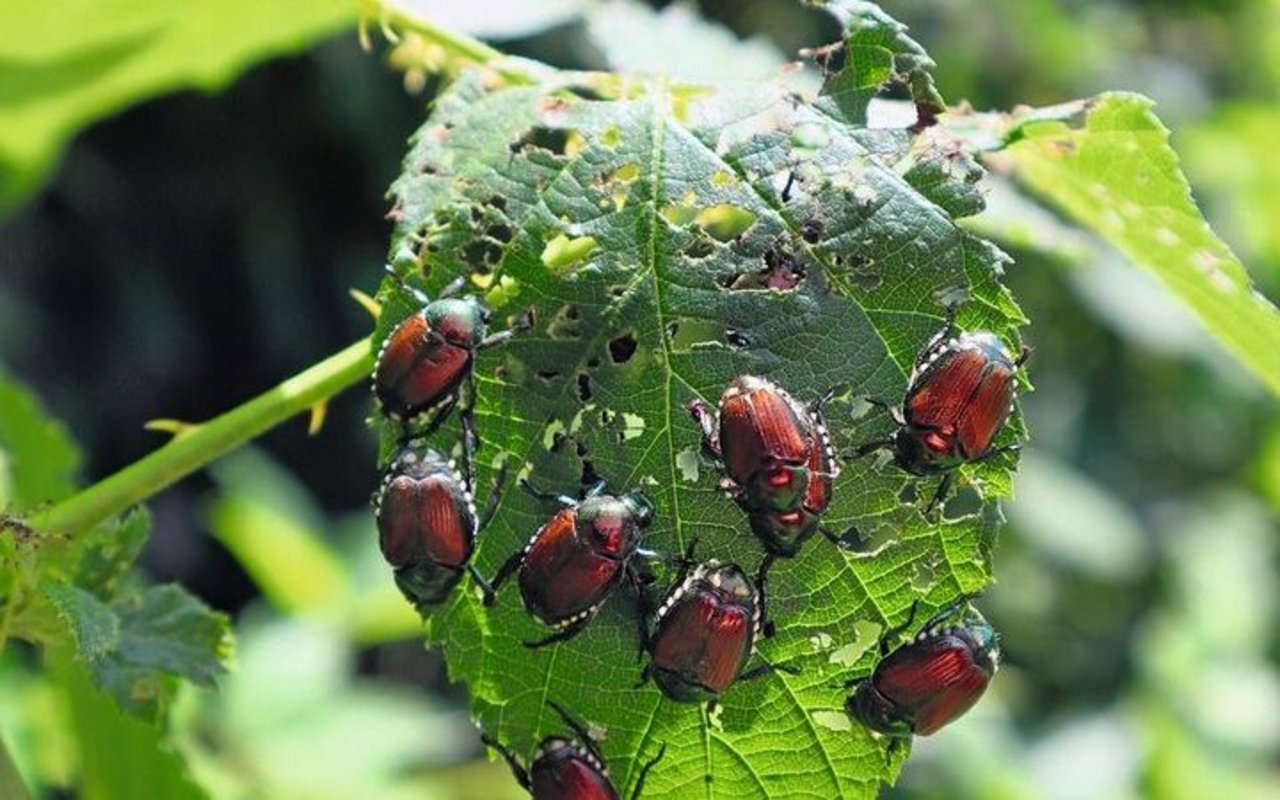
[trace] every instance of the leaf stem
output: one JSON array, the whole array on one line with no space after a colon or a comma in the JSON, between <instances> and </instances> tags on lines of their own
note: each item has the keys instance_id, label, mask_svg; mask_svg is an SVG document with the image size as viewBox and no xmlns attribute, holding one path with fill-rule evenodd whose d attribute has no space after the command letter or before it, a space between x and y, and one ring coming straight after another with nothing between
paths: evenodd
<instances>
[{"instance_id":1,"label":"leaf stem","mask_svg":"<svg viewBox=\"0 0 1280 800\"><path fill-rule=\"evenodd\" d=\"M73 536L151 496L189 474L291 417L306 410L366 377L373 368L373 358L368 340L362 339L245 403L210 420L187 429L158 450L67 499L33 515L27 522L34 529Z\"/></svg>"},{"instance_id":2,"label":"leaf stem","mask_svg":"<svg viewBox=\"0 0 1280 800\"><path fill-rule=\"evenodd\" d=\"M0 736L0 796L9 800L28 800L30 796L11 756L2 736Z\"/></svg>"},{"instance_id":3,"label":"leaf stem","mask_svg":"<svg viewBox=\"0 0 1280 800\"><path fill-rule=\"evenodd\" d=\"M360 0L360 9L362 20L375 20L385 29L412 31L427 41L437 45L456 58L461 60L485 65L513 83L531 83L533 78L528 71L518 67L503 53L474 38L439 26L419 16L407 13L383 0Z\"/></svg>"}]
</instances>

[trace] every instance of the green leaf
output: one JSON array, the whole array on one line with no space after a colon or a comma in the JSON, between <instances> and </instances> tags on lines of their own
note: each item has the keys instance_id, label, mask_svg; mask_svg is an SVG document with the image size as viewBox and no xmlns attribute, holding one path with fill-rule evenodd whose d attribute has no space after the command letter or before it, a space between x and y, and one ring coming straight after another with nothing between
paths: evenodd
<instances>
[{"instance_id":1,"label":"green leaf","mask_svg":"<svg viewBox=\"0 0 1280 800\"><path fill-rule=\"evenodd\" d=\"M315 525L323 518L306 492L285 472L256 451L246 450L227 458L213 469L223 490L208 516L213 533L233 554L276 607L291 613L335 617L343 614L354 593L346 569Z\"/></svg>"},{"instance_id":2,"label":"green leaf","mask_svg":"<svg viewBox=\"0 0 1280 800\"><path fill-rule=\"evenodd\" d=\"M1120 250L1130 261L1152 272L1199 317L1205 328L1274 392L1280 395L1280 311L1255 289L1243 265L1206 224L1192 197L1165 128L1151 111L1152 101L1137 95L1115 93L1030 115L1007 130L1005 152L1018 179L1032 192L1046 199Z\"/></svg>"},{"instance_id":3,"label":"green leaf","mask_svg":"<svg viewBox=\"0 0 1280 800\"><path fill-rule=\"evenodd\" d=\"M810 5L826 8L844 24L846 32L844 40L840 45L818 50L814 53L827 78L817 107L851 124L860 125L867 123L867 106L886 84L905 84L916 104L939 112L946 106L937 90L930 72L935 65L919 44L906 35L906 27L892 18L874 3L861 0L806 0Z\"/></svg>"},{"instance_id":4,"label":"green leaf","mask_svg":"<svg viewBox=\"0 0 1280 800\"><path fill-rule=\"evenodd\" d=\"M124 714L114 700L93 684L84 665L74 660L70 654L59 650L51 654L49 663L57 684L65 694L71 713L72 728L80 756L80 765L77 797L87 800L118 800L122 798L164 798L168 800L204 800L206 794L191 781L182 759L163 740L158 728Z\"/></svg>"},{"instance_id":5,"label":"green leaf","mask_svg":"<svg viewBox=\"0 0 1280 800\"><path fill-rule=\"evenodd\" d=\"M994 330L1015 348L1022 316L998 281L1006 256L966 231L903 176L924 174L909 130L867 129L802 100L786 82L713 89L629 77L547 73L538 85L509 87L482 70L464 74L437 102L396 181L392 262L406 272L423 267L430 293L471 272L471 291L484 292L499 328L532 308L537 329L478 355L476 423L483 443L477 493L484 502L496 461L552 490L572 493L593 474L606 477L615 491L642 488L658 509L646 544L676 554L697 536L700 557L736 561L753 573L763 555L738 508L718 489L714 469L699 460L699 432L684 407L695 398L715 403L728 380L741 373L768 374L806 403L833 386L845 387L828 409L831 432L841 449L888 433L893 423L854 396L901 397L917 350L940 328L945 303L967 296L960 324ZM526 614L514 587L485 609L468 579L428 620L428 640L443 648L453 677L467 682L473 708L486 729L523 754L564 726L546 703L555 700L604 732L603 750L625 795L638 777L638 766L666 743L667 755L650 776L647 792L677 796L870 797L895 776L906 748L887 758L887 742L843 718L844 679L868 674L878 631L903 621L915 599L931 610L990 582L989 550L1000 518L994 499L1009 490L1009 458L964 470L963 478L986 499L940 524L927 522L913 499L936 487L868 457L844 467L826 521L836 532L856 532L863 551L841 551L819 537L771 573L770 604L779 635L760 644L765 657L802 670L732 686L717 713L663 699L652 685L639 689L634 601L620 590L581 636L555 647L529 651L522 642L548 633ZM522 546L555 509L510 487L479 541L475 564L488 575ZM387 281L373 348L415 307L413 299ZM542 258L557 238L597 243L567 270ZM900 42L899 28L862 14L850 36L858 41ZM940 173L923 182L938 199L966 196ZM456 418L431 440L444 451L458 442ZM383 457L392 452L404 431L382 423ZM842 69L829 76L826 97L852 80Z\"/></svg>"},{"instance_id":6,"label":"green leaf","mask_svg":"<svg viewBox=\"0 0 1280 800\"><path fill-rule=\"evenodd\" d=\"M138 507L117 518L101 525L84 537L78 564L75 569L75 581L78 586L91 592L103 599L110 599L116 595L124 578L129 574L130 569L137 560L151 532L151 517L145 508Z\"/></svg>"},{"instance_id":7,"label":"green leaf","mask_svg":"<svg viewBox=\"0 0 1280 800\"><path fill-rule=\"evenodd\" d=\"M120 621L113 611L94 595L77 587L64 584L52 584L44 587L43 591L67 626L80 657L87 661L93 661L106 656L120 646Z\"/></svg>"},{"instance_id":8,"label":"green leaf","mask_svg":"<svg viewBox=\"0 0 1280 800\"><path fill-rule=\"evenodd\" d=\"M635 0L611 0L588 6L586 10L587 32L592 43L602 51L610 68L618 72L663 73L675 78L703 83L720 83L736 80L767 80L776 77L787 60L772 44L760 39L740 40L731 32L702 18L692 4L674 3L659 11Z\"/></svg>"},{"instance_id":9,"label":"green leaf","mask_svg":"<svg viewBox=\"0 0 1280 800\"><path fill-rule=\"evenodd\" d=\"M80 464L79 451L63 425L47 416L35 396L0 368L0 511L9 512L25 510L69 495L74 489L74 475Z\"/></svg>"},{"instance_id":10,"label":"green leaf","mask_svg":"<svg viewBox=\"0 0 1280 800\"><path fill-rule=\"evenodd\" d=\"M155 586L139 594L126 596L108 605L88 591L64 584L47 584L41 590L67 626L80 659L88 665L96 682L115 696L123 709L154 721L159 720L173 692L176 678L184 678L199 685L212 686L224 671L230 648L228 621L223 615L210 611L204 604L176 585Z\"/></svg>"},{"instance_id":11,"label":"green leaf","mask_svg":"<svg viewBox=\"0 0 1280 800\"><path fill-rule=\"evenodd\" d=\"M14 3L5 13L5 35L0 43L0 185L0 208L11 205L37 186L66 142L82 127L141 100L186 87L216 91L257 61L303 50L320 39L354 25L357 7L349 0L277 0L267 3L239 0L211 3L200 0L70 0L64 3Z\"/></svg>"}]
</instances>

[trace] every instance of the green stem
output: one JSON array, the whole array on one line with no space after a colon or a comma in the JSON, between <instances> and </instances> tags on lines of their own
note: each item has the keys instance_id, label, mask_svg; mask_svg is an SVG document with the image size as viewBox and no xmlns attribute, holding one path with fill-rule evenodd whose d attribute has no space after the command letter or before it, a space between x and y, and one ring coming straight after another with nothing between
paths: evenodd
<instances>
[{"instance_id":1,"label":"green stem","mask_svg":"<svg viewBox=\"0 0 1280 800\"><path fill-rule=\"evenodd\" d=\"M2 737L0 737L0 796L6 800L27 800L30 796Z\"/></svg>"},{"instance_id":2,"label":"green stem","mask_svg":"<svg viewBox=\"0 0 1280 800\"><path fill-rule=\"evenodd\" d=\"M151 496L189 474L291 417L312 407L366 377L374 365L368 339L362 339L253 399L209 421L184 430L170 442L149 455L63 501L31 517L27 522L36 530L75 535Z\"/></svg>"}]
</instances>

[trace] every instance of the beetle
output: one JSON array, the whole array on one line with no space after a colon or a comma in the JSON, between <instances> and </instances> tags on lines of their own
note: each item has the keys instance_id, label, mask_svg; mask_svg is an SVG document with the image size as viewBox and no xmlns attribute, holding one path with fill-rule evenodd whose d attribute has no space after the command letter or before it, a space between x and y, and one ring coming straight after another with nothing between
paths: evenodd
<instances>
[{"instance_id":1,"label":"beetle","mask_svg":"<svg viewBox=\"0 0 1280 800\"><path fill-rule=\"evenodd\" d=\"M440 452L426 447L423 439L415 439L403 446L384 472L374 503L380 548L385 559L393 567L396 584L409 601L422 612L445 599L465 572L469 572L487 597L492 593L488 584L471 563L477 535L486 527L496 508L505 469L500 469L483 513L477 515L472 488L471 447L464 444L466 476ZM473 436L468 429L464 435L464 443Z\"/></svg>"},{"instance_id":2,"label":"beetle","mask_svg":"<svg viewBox=\"0 0 1280 800\"><path fill-rule=\"evenodd\" d=\"M821 409L834 393L834 389L806 408L784 390L765 378L744 374L733 379L726 388L714 414L701 399L689 403L688 410L701 429L704 452L720 466L723 476L722 485L747 513L753 531L771 556L793 557L807 538L819 527L820 518L830 503L833 482L839 473Z\"/></svg>"},{"instance_id":3,"label":"beetle","mask_svg":"<svg viewBox=\"0 0 1280 800\"><path fill-rule=\"evenodd\" d=\"M916 476L944 475L925 512L932 510L946 497L954 470L962 464L979 462L1019 448L1017 444L993 448L992 443L1012 412L1017 371L1029 358L1030 350L1025 345L1015 358L995 334L988 331L959 332L954 322L956 307L950 306L943 327L918 354L901 407L889 409L898 428L891 436L867 442L852 452L854 459L875 450L889 449L899 467ZM873 405L888 407L880 400L869 400Z\"/></svg>"},{"instance_id":4,"label":"beetle","mask_svg":"<svg viewBox=\"0 0 1280 800\"><path fill-rule=\"evenodd\" d=\"M532 315L527 313L510 329L492 334L487 331L491 313L476 296L455 297L465 279L450 284L436 300L431 300L422 292L406 285L402 277L388 264L387 271L402 288L411 293L420 306L419 310L399 323L382 342L372 377L374 395L383 413L394 421L406 425L427 412L433 415L419 435L428 436L442 424L457 403L464 383L470 383L474 394L474 358L476 352L502 343L533 326Z\"/></svg>"},{"instance_id":5,"label":"beetle","mask_svg":"<svg viewBox=\"0 0 1280 800\"><path fill-rule=\"evenodd\" d=\"M848 686L856 687L845 703L846 712L869 729L897 739L906 739L914 735L929 735L962 715L978 701L998 669L1000 657L997 633L969 604L971 598L961 598L927 621L918 635L890 652L888 643L912 625L919 602L913 603L909 617L903 625L886 632L879 642L881 658L870 677L849 682ZM955 620L956 614L962 607L967 611Z\"/></svg>"},{"instance_id":6,"label":"beetle","mask_svg":"<svg viewBox=\"0 0 1280 800\"><path fill-rule=\"evenodd\" d=\"M551 705L578 738L572 740L558 735L543 738L527 769L508 748L486 733L482 733L481 739L484 744L498 751L507 763L518 783L536 800L620 800L621 796L611 779L598 743L585 728L559 705L551 701ZM642 766L635 786L630 796L631 800L639 798L649 772L664 756L666 748L664 743L656 755Z\"/></svg>"},{"instance_id":7,"label":"beetle","mask_svg":"<svg viewBox=\"0 0 1280 800\"><path fill-rule=\"evenodd\" d=\"M667 697L682 702L714 702L735 680L750 680L778 670L793 671L765 661L752 669L744 669L754 653L763 627L764 606L760 592L743 570L735 564L709 560L688 571L693 547L691 543L679 576L641 630L641 648L651 656L641 676L640 686L652 678Z\"/></svg>"},{"instance_id":8,"label":"beetle","mask_svg":"<svg viewBox=\"0 0 1280 800\"><path fill-rule=\"evenodd\" d=\"M653 519L653 505L637 490L617 497L606 493L604 480L593 485L581 501L544 492L525 480L520 485L537 499L558 501L563 507L534 533L525 547L508 558L491 581L492 591L486 602L492 603L502 585L516 572L525 608L540 622L557 629L556 633L525 645L534 649L571 638L585 627L624 579L638 586L643 580L632 560L637 556L649 560L659 556L639 547L645 529Z\"/></svg>"}]
</instances>

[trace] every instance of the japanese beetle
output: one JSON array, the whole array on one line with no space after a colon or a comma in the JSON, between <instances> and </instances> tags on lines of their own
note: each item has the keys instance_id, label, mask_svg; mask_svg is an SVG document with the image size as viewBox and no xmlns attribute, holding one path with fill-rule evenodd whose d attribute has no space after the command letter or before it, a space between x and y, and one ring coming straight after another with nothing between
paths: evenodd
<instances>
[{"instance_id":1,"label":"japanese beetle","mask_svg":"<svg viewBox=\"0 0 1280 800\"><path fill-rule=\"evenodd\" d=\"M898 427L891 436L866 443L852 453L854 458L879 449L890 449L897 464L911 474L921 476L944 474L927 510L934 508L947 494L954 469L963 464L982 461L1017 448L1017 444L993 449L992 443L1012 411L1017 370L1030 355L1027 347L1015 358L995 334L987 331L959 332L954 324L955 308L950 307L942 330L927 343L916 359L902 406L890 410Z\"/></svg>"},{"instance_id":2,"label":"japanese beetle","mask_svg":"<svg viewBox=\"0 0 1280 800\"><path fill-rule=\"evenodd\" d=\"M477 515L471 485L471 467L467 467L467 478L441 453L423 446L423 440L414 440L404 446L385 471L374 501L381 552L394 570L395 581L406 598L425 614L426 607L444 601L464 572L470 572L487 597L490 593L488 584L470 562L477 536L490 520L495 509L503 473L499 472L483 515ZM470 447L463 447L469 463Z\"/></svg>"},{"instance_id":3,"label":"japanese beetle","mask_svg":"<svg viewBox=\"0 0 1280 800\"><path fill-rule=\"evenodd\" d=\"M421 309L396 326L382 343L372 378L374 395L384 414L396 422L406 424L428 411L434 415L419 435L428 436L441 425L458 401L463 383L473 381L475 352L501 343L532 326L532 318L527 314L511 329L490 335L487 327L491 313L475 296L453 297L463 284L461 280L453 282L434 302L421 292L405 285L398 273L387 267L393 278L421 304Z\"/></svg>"},{"instance_id":4,"label":"japanese beetle","mask_svg":"<svg viewBox=\"0 0 1280 800\"><path fill-rule=\"evenodd\" d=\"M760 592L739 566L710 560L687 572L692 546L680 575L646 624L642 625L641 647L650 654L650 661L642 672L641 685L652 678L666 696L681 702L713 702L736 680L749 680L782 668L766 662L750 670L743 671L753 654L762 629L764 606Z\"/></svg>"},{"instance_id":5,"label":"japanese beetle","mask_svg":"<svg viewBox=\"0 0 1280 800\"><path fill-rule=\"evenodd\" d=\"M570 739L553 735L542 740L528 768L507 748L488 734L481 734L482 742L498 751L508 764L516 780L536 800L620 800L621 796L611 779L598 744L586 729L560 706L552 701L552 706L578 738ZM640 795L649 772L663 756L666 748L665 743L655 757L643 765L630 798L636 800Z\"/></svg>"},{"instance_id":6,"label":"japanese beetle","mask_svg":"<svg viewBox=\"0 0 1280 800\"><path fill-rule=\"evenodd\" d=\"M688 405L689 411L702 430L704 451L719 464L724 475L722 484L748 514L752 529L771 556L793 557L807 538L819 527L819 519L830 503L833 482L839 473L821 411L831 392L808 407L802 406L787 392L766 379L747 375L734 378L722 394L717 413L713 414L705 403L697 399Z\"/></svg>"},{"instance_id":7,"label":"japanese beetle","mask_svg":"<svg viewBox=\"0 0 1280 800\"><path fill-rule=\"evenodd\" d=\"M887 632L880 640L881 659L870 677L849 683L856 689L845 703L846 712L871 730L899 739L931 734L960 716L975 704L985 691L999 665L998 636L987 622L971 607L957 620L952 618L961 607L968 607L966 598L945 608L927 622L917 636L889 653L889 641L911 626L918 604L914 602L907 623Z\"/></svg>"},{"instance_id":8,"label":"japanese beetle","mask_svg":"<svg viewBox=\"0 0 1280 800\"><path fill-rule=\"evenodd\" d=\"M518 571L518 580L525 607L539 622L557 628L557 632L543 639L524 643L529 647L539 647L569 639L581 631L625 578L637 585L642 581L631 561L634 557L657 558L654 554L638 548L644 531L653 518L653 507L638 490L619 496L606 494L603 480L592 487L581 501L545 493L522 480L522 486L538 499L558 501L564 507L536 531L525 547L508 558L493 579L489 603L509 577Z\"/></svg>"}]
</instances>

